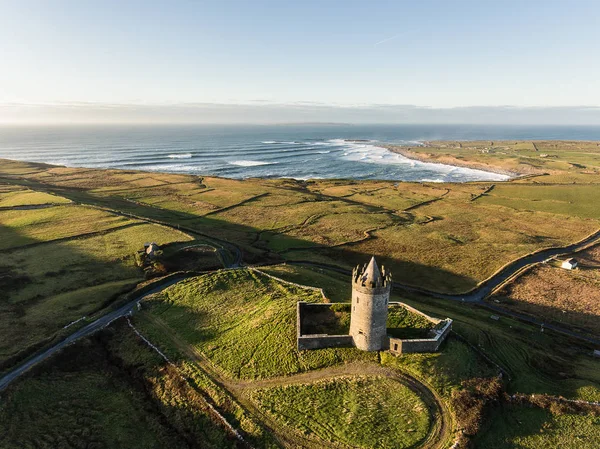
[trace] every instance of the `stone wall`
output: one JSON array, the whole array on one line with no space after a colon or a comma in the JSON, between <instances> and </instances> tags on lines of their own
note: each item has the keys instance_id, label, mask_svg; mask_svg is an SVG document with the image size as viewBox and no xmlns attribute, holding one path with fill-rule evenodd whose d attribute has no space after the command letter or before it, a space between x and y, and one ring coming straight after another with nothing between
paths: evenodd
<instances>
[{"instance_id":1,"label":"stone wall","mask_svg":"<svg viewBox=\"0 0 600 449\"><path fill-rule=\"evenodd\" d=\"M356 282L352 283L352 306L351 315L350 334L353 338L357 348L366 351L376 351L385 349L387 345L387 331L386 327L388 311L388 304L390 292L390 283L382 287L374 288L362 286Z\"/></svg>"},{"instance_id":2,"label":"stone wall","mask_svg":"<svg viewBox=\"0 0 600 449\"><path fill-rule=\"evenodd\" d=\"M339 347L353 347L354 343L351 335L308 335L306 336L301 336L297 338L297 344L298 350L304 350L319 349Z\"/></svg>"},{"instance_id":3,"label":"stone wall","mask_svg":"<svg viewBox=\"0 0 600 449\"><path fill-rule=\"evenodd\" d=\"M298 350L322 349L336 347L354 347L353 337L349 335L335 335L319 334L303 335L302 333L303 313L307 307L331 307L332 303L309 303L301 301L297 303L297 346Z\"/></svg>"},{"instance_id":4,"label":"stone wall","mask_svg":"<svg viewBox=\"0 0 600 449\"><path fill-rule=\"evenodd\" d=\"M396 354L423 352L436 352L447 337L451 330L452 326L452 319L447 319L439 322L438 324L444 324L438 329L431 330L435 334L432 338L424 339L405 339L389 338L389 351Z\"/></svg>"},{"instance_id":5,"label":"stone wall","mask_svg":"<svg viewBox=\"0 0 600 449\"><path fill-rule=\"evenodd\" d=\"M382 348L383 350L388 349L394 354L427 352L436 352L452 330L452 319L441 320L430 317L423 313L403 303L398 302L394 302L389 305L396 305L404 307L414 313L421 315L436 324L435 328L431 330L431 338L419 339L409 339L387 338ZM307 334L302 333L304 314L307 308L329 308L334 304L328 303L317 303L297 302L297 344L298 350L303 350L320 349L338 347L351 347L355 346L355 340L352 335Z\"/></svg>"}]
</instances>

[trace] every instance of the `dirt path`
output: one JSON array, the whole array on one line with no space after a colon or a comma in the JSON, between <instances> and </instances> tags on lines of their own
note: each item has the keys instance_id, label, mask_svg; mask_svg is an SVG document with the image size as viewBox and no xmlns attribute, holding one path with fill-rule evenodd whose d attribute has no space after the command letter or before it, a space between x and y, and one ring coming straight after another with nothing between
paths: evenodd
<instances>
[{"instance_id":1,"label":"dirt path","mask_svg":"<svg viewBox=\"0 0 600 449\"><path fill-rule=\"evenodd\" d=\"M379 376L393 379L403 384L420 397L426 405L431 418L430 428L425 439L414 448L439 449L447 444L452 428L451 414L444 402L432 388L408 374L373 363L357 362L333 366L292 375L263 379L233 379L216 366L196 348L181 338L159 317L144 312L143 316L159 328L177 349L191 359L216 383L225 390L244 408L260 420L284 447L293 448L299 447L321 449L327 447L335 448L352 446L324 441L315 437L309 438L281 424L258 408L250 398L250 393L256 389L298 384L309 384L322 380L345 376Z\"/></svg>"}]
</instances>

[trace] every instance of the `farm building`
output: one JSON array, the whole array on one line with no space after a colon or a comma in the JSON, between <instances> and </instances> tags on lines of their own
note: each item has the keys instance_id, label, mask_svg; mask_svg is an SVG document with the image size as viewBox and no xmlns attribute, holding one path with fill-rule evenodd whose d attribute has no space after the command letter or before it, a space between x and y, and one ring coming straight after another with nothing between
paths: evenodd
<instances>
[{"instance_id":1,"label":"farm building","mask_svg":"<svg viewBox=\"0 0 600 449\"><path fill-rule=\"evenodd\" d=\"M144 248L146 255L150 257L154 257L156 253L160 248L158 244L153 242L151 243L146 243L144 244Z\"/></svg>"},{"instance_id":2,"label":"farm building","mask_svg":"<svg viewBox=\"0 0 600 449\"><path fill-rule=\"evenodd\" d=\"M561 266L562 268L570 270L576 268L578 264L577 260L573 258L569 258L562 262Z\"/></svg>"}]
</instances>

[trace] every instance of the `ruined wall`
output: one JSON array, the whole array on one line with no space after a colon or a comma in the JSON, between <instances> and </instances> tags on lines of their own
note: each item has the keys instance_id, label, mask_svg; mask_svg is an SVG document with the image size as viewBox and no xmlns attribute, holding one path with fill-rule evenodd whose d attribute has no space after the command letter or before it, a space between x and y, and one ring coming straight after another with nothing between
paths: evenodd
<instances>
[{"instance_id":1,"label":"ruined wall","mask_svg":"<svg viewBox=\"0 0 600 449\"><path fill-rule=\"evenodd\" d=\"M304 335L302 334L303 312L308 307L331 307L332 304L328 303L307 303L302 301L297 303L297 346L298 350L322 349L336 347L353 347L354 343L351 335L334 335L320 334Z\"/></svg>"},{"instance_id":2,"label":"ruined wall","mask_svg":"<svg viewBox=\"0 0 600 449\"><path fill-rule=\"evenodd\" d=\"M339 347L354 347L352 336L348 335L308 335L306 336L301 336L297 338L297 344L298 350L304 350L319 349Z\"/></svg>"},{"instance_id":3,"label":"ruined wall","mask_svg":"<svg viewBox=\"0 0 600 449\"><path fill-rule=\"evenodd\" d=\"M451 330L452 326L452 319L447 319L439 323L444 323L441 328L432 330L435 335L431 338L425 339L405 339L389 338L389 351L396 354L423 352L436 352L447 337Z\"/></svg>"}]
</instances>

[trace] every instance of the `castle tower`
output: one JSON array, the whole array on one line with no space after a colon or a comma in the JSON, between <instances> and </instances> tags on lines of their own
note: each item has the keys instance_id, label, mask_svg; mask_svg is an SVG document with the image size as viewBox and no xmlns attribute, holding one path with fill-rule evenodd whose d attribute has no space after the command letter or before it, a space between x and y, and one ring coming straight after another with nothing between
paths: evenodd
<instances>
[{"instance_id":1,"label":"castle tower","mask_svg":"<svg viewBox=\"0 0 600 449\"><path fill-rule=\"evenodd\" d=\"M386 329L389 299L391 287L391 275L382 267L381 273L373 256L368 265L362 267L358 266L353 270L352 285L352 304L350 334L353 338L355 346L361 350L372 351L387 349L388 341Z\"/></svg>"}]
</instances>

